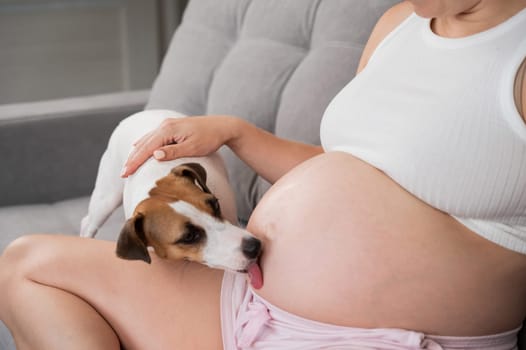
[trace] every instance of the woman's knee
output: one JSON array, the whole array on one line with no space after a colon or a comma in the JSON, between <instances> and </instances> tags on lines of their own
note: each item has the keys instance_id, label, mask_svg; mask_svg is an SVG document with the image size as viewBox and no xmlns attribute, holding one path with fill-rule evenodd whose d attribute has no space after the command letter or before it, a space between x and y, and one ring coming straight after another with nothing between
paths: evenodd
<instances>
[{"instance_id":1,"label":"woman's knee","mask_svg":"<svg viewBox=\"0 0 526 350\"><path fill-rule=\"evenodd\" d=\"M18 238L13 241L7 246L2 254L0 262L0 267L3 269L7 267L13 267L18 262L23 260L33 249L35 242L38 238L35 236L29 235L31 236L23 236Z\"/></svg>"},{"instance_id":2,"label":"woman's knee","mask_svg":"<svg viewBox=\"0 0 526 350\"><path fill-rule=\"evenodd\" d=\"M34 258L38 256L36 253L36 247L40 238L37 236L23 236L15 240L8 245L0 256L0 293L3 297L0 300L0 314L4 321L8 314L9 306L15 303L17 295L17 287L26 280L27 273L31 270L31 266L35 266L39 262Z\"/></svg>"},{"instance_id":3,"label":"woman's knee","mask_svg":"<svg viewBox=\"0 0 526 350\"><path fill-rule=\"evenodd\" d=\"M53 243L53 235L27 235L18 238L11 242L5 249L0 258L0 289L3 280L12 276L25 276L31 271L56 255L57 249Z\"/></svg>"}]
</instances>

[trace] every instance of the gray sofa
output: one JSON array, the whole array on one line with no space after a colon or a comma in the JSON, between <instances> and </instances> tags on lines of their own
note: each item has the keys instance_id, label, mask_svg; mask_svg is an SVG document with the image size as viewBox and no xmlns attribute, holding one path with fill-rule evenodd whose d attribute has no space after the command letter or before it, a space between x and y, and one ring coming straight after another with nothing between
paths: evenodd
<instances>
[{"instance_id":1,"label":"gray sofa","mask_svg":"<svg viewBox=\"0 0 526 350\"><path fill-rule=\"evenodd\" d=\"M151 90L0 107L0 146L3 164L0 178L0 251L14 238L31 232L54 232L78 234L80 220L87 210L88 196L94 183L98 162L112 130L122 118L144 108L169 108L191 115L216 114L230 114L240 116L280 136L319 144L318 128L323 111L331 99L354 75L362 49L378 17L398 0L191 0L184 14L183 22L174 35L160 72ZM245 222L268 185L227 150L222 149L236 194L240 220ZM124 215L118 210L101 230L98 238L114 240L119 231ZM0 349L15 349L7 330L0 326Z\"/></svg>"}]
</instances>

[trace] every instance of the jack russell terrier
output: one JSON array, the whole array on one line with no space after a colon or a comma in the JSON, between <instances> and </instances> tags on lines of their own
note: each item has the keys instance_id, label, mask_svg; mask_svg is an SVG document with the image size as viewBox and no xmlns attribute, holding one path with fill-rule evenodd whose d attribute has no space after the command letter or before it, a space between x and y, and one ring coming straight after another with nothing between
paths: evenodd
<instances>
[{"instance_id":1,"label":"jack russell terrier","mask_svg":"<svg viewBox=\"0 0 526 350\"><path fill-rule=\"evenodd\" d=\"M237 222L234 196L229 185L227 174L222 158L216 153L206 157L180 159L172 161L160 161L150 158L132 175L125 179L121 178L120 174L135 141L158 126L165 118L186 117L171 110L147 110L133 115L122 121L112 134L108 146L101 159L94 189L91 196L87 215L82 219L80 235L84 237L94 237L99 229L117 207L123 204L126 221L118 239L116 253L120 258L152 262L147 247L151 247L160 258L194 261L213 267L240 272L248 272L253 286L258 289L263 283L257 260L261 252L261 242L247 231L233 224Z\"/></svg>"}]
</instances>

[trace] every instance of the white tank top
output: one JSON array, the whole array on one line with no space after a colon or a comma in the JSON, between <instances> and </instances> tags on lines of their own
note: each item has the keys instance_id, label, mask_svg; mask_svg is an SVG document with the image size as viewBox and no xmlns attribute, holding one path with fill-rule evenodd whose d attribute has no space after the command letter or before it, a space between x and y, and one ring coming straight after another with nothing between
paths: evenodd
<instances>
[{"instance_id":1,"label":"white tank top","mask_svg":"<svg viewBox=\"0 0 526 350\"><path fill-rule=\"evenodd\" d=\"M474 232L500 245L526 255L526 126L516 107L513 95L514 82L519 68L526 55L526 8L503 23L486 31L468 37L451 39L438 36L432 32L429 20L413 14L383 40L362 72L358 75L335 97L326 110L321 125L321 140L325 151L347 151L381 170L414 195L434 207L451 215Z\"/></svg>"}]
</instances>

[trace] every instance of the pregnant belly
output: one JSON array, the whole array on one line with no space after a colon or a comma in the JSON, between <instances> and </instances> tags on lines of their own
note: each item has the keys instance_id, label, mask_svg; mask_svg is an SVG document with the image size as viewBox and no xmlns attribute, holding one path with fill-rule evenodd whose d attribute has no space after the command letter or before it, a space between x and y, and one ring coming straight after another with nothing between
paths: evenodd
<instances>
[{"instance_id":1,"label":"pregnant belly","mask_svg":"<svg viewBox=\"0 0 526 350\"><path fill-rule=\"evenodd\" d=\"M493 333L513 328L523 319L526 308L522 299L526 289L519 281L526 277L526 260L523 256L499 247L481 238L447 215L430 207L407 192L378 170L345 153L333 152L316 157L304 163L279 180L264 197L252 215L247 229L264 239L265 251L261 263L265 283L259 294L279 307L304 317L324 322L355 327L390 327L410 329L436 334L457 335L472 335Z\"/></svg>"}]
</instances>

